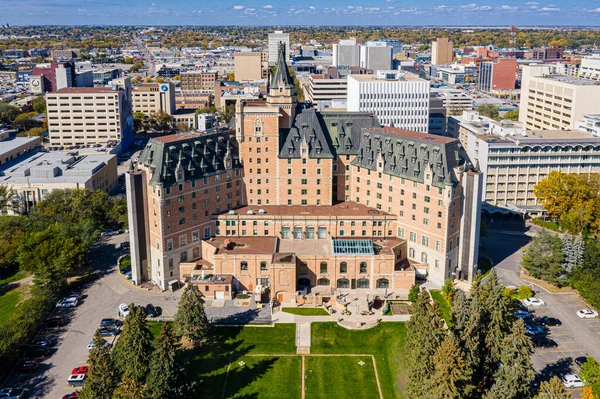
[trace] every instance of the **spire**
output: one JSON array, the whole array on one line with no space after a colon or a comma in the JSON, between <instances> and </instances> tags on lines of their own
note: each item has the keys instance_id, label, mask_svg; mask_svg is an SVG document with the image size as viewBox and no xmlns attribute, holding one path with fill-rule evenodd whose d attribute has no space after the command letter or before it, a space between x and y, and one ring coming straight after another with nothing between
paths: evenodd
<instances>
[{"instance_id":1,"label":"spire","mask_svg":"<svg viewBox=\"0 0 600 399\"><path fill-rule=\"evenodd\" d=\"M271 88L293 88L294 84L293 80L290 75L287 67L286 58L286 47L285 43L281 42L279 44L278 58L275 72L272 77L271 82Z\"/></svg>"}]
</instances>

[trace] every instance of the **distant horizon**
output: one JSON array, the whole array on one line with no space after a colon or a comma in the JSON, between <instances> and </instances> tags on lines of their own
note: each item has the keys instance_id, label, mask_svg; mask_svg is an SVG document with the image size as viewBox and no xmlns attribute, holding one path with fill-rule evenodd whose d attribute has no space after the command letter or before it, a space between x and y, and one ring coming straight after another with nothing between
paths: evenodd
<instances>
[{"instance_id":1,"label":"distant horizon","mask_svg":"<svg viewBox=\"0 0 600 399\"><path fill-rule=\"evenodd\" d=\"M515 25L526 27L600 27L600 0L589 0L583 3L575 0L562 0L554 4L541 1L511 0L421 0L417 2L404 0L309 0L298 2L287 0L217 0L87 0L83 2L67 2L63 0L3 0L1 23L19 26L244 26L266 27L271 26L318 26L323 27L358 26L429 27L494 27Z\"/></svg>"},{"instance_id":2,"label":"distant horizon","mask_svg":"<svg viewBox=\"0 0 600 399\"><path fill-rule=\"evenodd\" d=\"M462 28L469 29L491 29L489 28L508 29L514 25L397 25L385 24L351 25L317 24L311 25L301 24L295 25L291 24L281 25L251 25L229 24L10 24L9 22L10 27L120 27L143 28L160 27L158 28L179 27L212 27L216 28L227 27L260 28L361 28L371 28L375 27L398 28L432 28L441 29L445 28L452 29ZM515 24L517 28L531 29L542 28L546 29L553 28L575 28L579 29L584 28L591 28L600 30L600 23L597 25L523 25ZM6 25L6 23L0 23L0 25Z\"/></svg>"}]
</instances>

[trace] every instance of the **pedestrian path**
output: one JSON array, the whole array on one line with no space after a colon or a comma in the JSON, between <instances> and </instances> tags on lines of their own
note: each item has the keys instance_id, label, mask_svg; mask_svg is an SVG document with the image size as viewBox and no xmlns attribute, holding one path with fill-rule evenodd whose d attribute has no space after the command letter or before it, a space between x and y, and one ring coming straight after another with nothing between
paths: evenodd
<instances>
[{"instance_id":1,"label":"pedestrian path","mask_svg":"<svg viewBox=\"0 0 600 399\"><path fill-rule=\"evenodd\" d=\"M360 321L367 322L373 319L381 318L382 322L405 322L410 319L410 315L379 316L375 315L369 316L354 315L348 316L342 316L341 314L337 314L326 316L308 316L296 315L280 311L273 314L272 319L274 323L301 323L324 322L335 322L341 318L347 321L356 323Z\"/></svg>"},{"instance_id":2,"label":"pedestrian path","mask_svg":"<svg viewBox=\"0 0 600 399\"><path fill-rule=\"evenodd\" d=\"M302 323L297 323L296 328L296 338L297 354L310 354L311 338L311 324L306 322Z\"/></svg>"}]
</instances>

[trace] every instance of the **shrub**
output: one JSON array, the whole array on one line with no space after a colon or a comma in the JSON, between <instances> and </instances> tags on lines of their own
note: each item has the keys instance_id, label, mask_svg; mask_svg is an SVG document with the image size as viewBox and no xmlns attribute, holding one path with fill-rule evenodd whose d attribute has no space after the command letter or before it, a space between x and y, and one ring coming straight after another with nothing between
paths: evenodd
<instances>
[{"instance_id":1,"label":"shrub","mask_svg":"<svg viewBox=\"0 0 600 399\"><path fill-rule=\"evenodd\" d=\"M413 303L415 303L418 297L420 290L420 289L419 285L415 284L413 284L409 292L408 297L409 301Z\"/></svg>"}]
</instances>

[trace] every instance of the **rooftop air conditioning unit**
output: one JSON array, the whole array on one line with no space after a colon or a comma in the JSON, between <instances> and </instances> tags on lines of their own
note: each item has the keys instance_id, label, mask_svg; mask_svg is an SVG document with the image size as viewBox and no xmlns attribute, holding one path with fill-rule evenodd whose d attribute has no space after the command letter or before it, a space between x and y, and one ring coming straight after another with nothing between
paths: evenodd
<instances>
[{"instance_id":1,"label":"rooftop air conditioning unit","mask_svg":"<svg viewBox=\"0 0 600 399\"><path fill-rule=\"evenodd\" d=\"M259 209L258 213L261 215L264 215L265 214L265 210L263 209Z\"/></svg>"},{"instance_id":2,"label":"rooftop air conditioning unit","mask_svg":"<svg viewBox=\"0 0 600 399\"><path fill-rule=\"evenodd\" d=\"M248 210L247 213L248 215L252 215L255 213L251 210Z\"/></svg>"}]
</instances>

